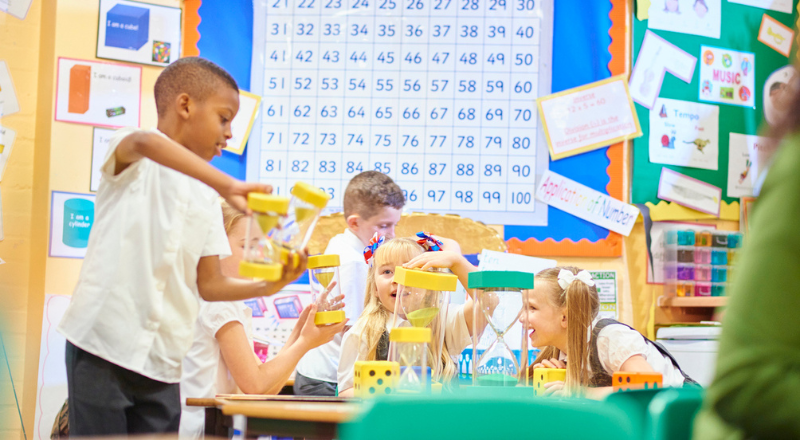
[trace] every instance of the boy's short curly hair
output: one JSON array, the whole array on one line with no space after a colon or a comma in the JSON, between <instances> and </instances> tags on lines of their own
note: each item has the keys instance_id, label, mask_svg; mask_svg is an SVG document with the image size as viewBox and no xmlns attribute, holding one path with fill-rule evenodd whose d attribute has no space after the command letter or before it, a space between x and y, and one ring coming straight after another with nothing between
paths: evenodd
<instances>
[{"instance_id":1,"label":"boy's short curly hair","mask_svg":"<svg viewBox=\"0 0 800 440\"><path fill-rule=\"evenodd\" d=\"M221 67L211 61L197 57L185 57L177 60L165 68L157 78L154 88L154 94L158 116L163 116L172 101L181 93L186 93L192 98L199 101L203 101L216 89L227 86L238 92L238 85L231 75Z\"/></svg>"},{"instance_id":2,"label":"boy's short curly hair","mask_svg":"<svg viewBox=\"0 0 800 440\"><path fill-rule=\"evenodd\" d=\"M389 176L377 171L365 171L352 178L346 188L343 201L345 218L357 213L362 219L367 219L377 214L383 207L390 206L396 209L401 209L405 203L405 197L401 189Z\"/></svg>"}]
</instances>

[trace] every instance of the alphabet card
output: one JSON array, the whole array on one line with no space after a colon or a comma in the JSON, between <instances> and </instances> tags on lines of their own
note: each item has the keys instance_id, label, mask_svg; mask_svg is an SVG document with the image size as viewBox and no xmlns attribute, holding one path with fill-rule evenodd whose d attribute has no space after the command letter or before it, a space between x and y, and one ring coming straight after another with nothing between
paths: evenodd
<instances>
[{"instance_id":1,"label":"alphabet card","mask_svg":"<svg viewBox=\"0 0 800 440\"><path fill-rule=\"evenodd\" d=\"M728 49L705 46L700 46L701 60L699 90L699 100L749 107L755 107L755 57L753 53L736 51Z\"/></svg>"},{"instance_id":2,"label":"alphabet card","mask_svg":"<svg viewBox=\"0 0 800 440\"><path fill-rule=\"evenodd\" d=\"M721 0L655 0L650 3L648 27L652 29L656 29L697 35L719 39L721 26Z\"/></svg>"},{"instance_id":3,"label":"alphabet card","mask_svg":"<svg viewBox=\"0 0 800 440\"><path fill-rule=\"evenodd\" d=\"M655 107L650 112L649 158L651 162L656 163L714 170L718 170L719 142L719 106L662 98L657 98Z\"/></svg>"},{"instance_id":4,"label":"alphabet card","mask_svg":"<svg viewBox=\"0 0 800 440\"><path fill-rule=\"evenodd\" d=\"M758 40L768 46L787 57L789 57L794 36L794 31L768 15L764 13L762 20L758 36Z\"/></svg>"}]
</instances>

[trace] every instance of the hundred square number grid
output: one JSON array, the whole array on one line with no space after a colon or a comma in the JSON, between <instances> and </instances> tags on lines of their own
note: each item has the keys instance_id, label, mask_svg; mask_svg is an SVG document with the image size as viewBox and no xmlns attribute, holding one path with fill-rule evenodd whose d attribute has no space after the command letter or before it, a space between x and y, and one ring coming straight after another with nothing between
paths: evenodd
<instances>
[{"instance_id":1,"label":"hundred square number grid","mask_svg":"<svg viewBox=\"0 0 800 440\"><path fill-rule=\"evenodd\" d=\"M534 200L536 179L548 168L547 148L539 128L535 99L550 93L553 1L523 0L257 0L254 4L254 33L252 91L263 96L261 111L249 144L258 151L248 155L248 179L272 184L277 194L287 194L295 181L310 181L333 196L329 208L341 210L343 192L350 178L363 171L376 170L391 176L405 192L407 210L457 214L490 223L546 226L547 208Z\"/></svg>"}]
</instances>

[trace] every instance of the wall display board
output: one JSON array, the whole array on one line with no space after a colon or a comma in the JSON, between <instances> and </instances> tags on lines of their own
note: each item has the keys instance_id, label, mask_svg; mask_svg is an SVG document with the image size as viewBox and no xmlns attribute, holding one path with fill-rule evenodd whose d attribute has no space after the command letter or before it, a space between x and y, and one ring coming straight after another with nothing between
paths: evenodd
<instances>
[{"instance_id":1,"label":"wall display board","mask_svg":"<svg viewBox=\"0 0 800 440\"><path fill-rule=\"evenodd\" d=\"M168 7L132 1L118 0L101 0L99 8L97 51L96 57L150 65L165 66L180 58L181 42L181 8Z\"/></svg>"},{"instance_id":2,"label":"wall display board","mask_svg":"<svg viewBox=\"0 0 800 440\"><path fill-rule=\"evenodd\" d=\"M760 2L737 2L723 1L721 5L722 28L720 38L707 38L677 32L655 31L658 36L698 59L695 73L689 83L669 73L665 77L660 92L658 104L650 110L640 105L636 106L644 136L634 141L632 189L632 202L658 204L659 179L666 168L722 189L721 216L728 217L733 209L727 209L737 195L747 195L740 186L751 174L753 158L748 156L747 143L739 141L757 134L768 127L773 103L784 88L784 84L794 75L794 70L785 66L793 64L784 49L758 40L762 22L778 23L792 29L797 18L796 8L790 8L789 13L756 7ZM648 29L648 21L634 20L634 58L638 56ZM675 116L696 120L680 123L669 120ZM668 208L665 202L655 210ZM657 215L660 219L667 220L664 215ZM728 182L737 182L733 188ZM704 110L711 108L714 114ZM683 154L691 149L691 155Z\"/></svg>"},{"instance_id":3,"label":"wall display board","mask_svg":"<svg viewBox=\"0 0 800 440\"><path fill-rule=\"evenodd\" d=\"M263 97L261 116L253 130L251 153L248 157L248 179L268 182L282 195L298 180L314 182L332 195L331 208L341 209L343 188L354 175L366 170L378 170L392 177L405 191L408 209L421 212L453 213L490 223L542 226L547 223L547 208L534 200L535 183L548 166L547 149L539 131L534 99L550 93L553 1L513 0L272 0L254 2L253 62L251 91Z\"/></svg>"}]
</instances>

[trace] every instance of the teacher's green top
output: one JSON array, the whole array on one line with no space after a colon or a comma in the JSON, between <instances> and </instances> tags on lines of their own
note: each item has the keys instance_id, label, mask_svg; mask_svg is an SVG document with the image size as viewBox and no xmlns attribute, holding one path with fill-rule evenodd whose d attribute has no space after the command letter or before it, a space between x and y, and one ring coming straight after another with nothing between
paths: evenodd
<instances>
[{"instance_id":1,"label":"teacher's green top","mask_svg":"<svg viewBox=\"0 0 800 440\"><path fill-rule=\"evenodd\" d=\"M800 133L785 139L767 176L759 199L754 206L750 230L735 269L735 283L729 293L729 304L724 318L715 377L694 426L694 439L800 438Z\"/></svg>"}]
</instances>

